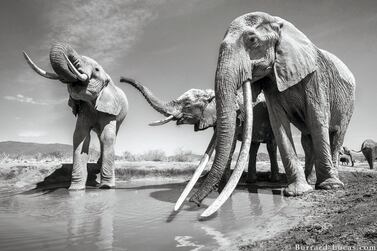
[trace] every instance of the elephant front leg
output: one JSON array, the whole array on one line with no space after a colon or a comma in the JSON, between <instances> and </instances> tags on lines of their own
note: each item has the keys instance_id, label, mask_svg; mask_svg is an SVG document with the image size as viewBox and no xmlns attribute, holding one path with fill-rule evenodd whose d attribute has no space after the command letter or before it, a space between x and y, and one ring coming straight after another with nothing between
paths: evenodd
<instances>
[{"instance_id":1,"label":"elephant front leg","mask_svg":"<svg viewBox=\"0 0 377 251\"><path fill-rule=\"evenodd\" d=\"M101 179L100 188L104 189L115 188L115 172L114 165L115 157L114 148L116 137L116 121L112 120L104 126L100 134L101 150L102 148L101 155L101 161L102 159L101 168Z\"/></svg>"},{"instance_id":2,"label":"elephant front leg","mask_svg":"<svg viewBox=\"0 0 377 251\"><path fill-rule=\"evenodd\" d=\"M254 183L257 181L256 164L257 153L259 148L260 144L259 142L251 142L249 154L248 172L247 175L247 183Z\"/></svg>"},{"instance_id":3,"label":"elephant front leg","mask_svg":"<svg viewBox=\"0 0 377 251\"><path fill-rule=\"evenodd\" d=\"M73 160L73 164L71 184L68 190L80 190L85 189L86 182L87 178L87 166L89 149L90 139L90 128L82 123L80 118L78 118L73 138L73 145L74 149Z\"/></svg>"},{"instance_id":4,"label":"elephant front leg","mask_svg":"<svg viewBox=\"0 0 377 251\"><path fill-rule=\"evenodd\" d=\"M313 189L307 182L305 177L304 170L300 165L293 143L292 135L291 134L290 123L286 114L283 108L279 104L275 102L273 97L267 100L268 111L273 131L280 153L287 177L287 181L288 185L284 190L284 195L289 196L297 196L310 191Z\"/></svg>"},{"instance_id":5,"label":"elephant front leg","mask_svg":"<svg viewBox=\"0 0 377 251\"><path fill-rule=\"evenodd\" d=\"M277 145L275 139L274 139L267 143L267 149L269 156L270 160L271 172L271 182L277 182L280 180L279 173L279 169L277 159Z\"/></svg>"},{"instance_id":6,"label":"elephant front leg","mask_svg":"<svg viewBox=\"0 0 377 251\"><path fill-rule=\"evenodd\" d=\"M313 150L313 145L312 140L310 135L306 134L302 134L301 137L301 142L305 155L305 176L308 183L314 185L316 181L316 178L315 169L313 168L315 160L315 156Z\"/></svg>"}]
</instances>

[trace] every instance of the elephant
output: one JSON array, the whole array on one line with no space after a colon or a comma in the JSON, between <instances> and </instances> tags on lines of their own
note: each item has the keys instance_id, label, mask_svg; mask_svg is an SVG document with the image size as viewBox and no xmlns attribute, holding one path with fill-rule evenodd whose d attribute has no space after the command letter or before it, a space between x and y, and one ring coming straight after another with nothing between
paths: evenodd
<instances>
[{"instance_id":1,"label":"elephant","mask_svg":"<svg viewBox=\"0 0 377 251\"><path fill-rule=\"evenodd\" d=\"M217 119L216 124L216 151L214 161L209 173L188 200L199 205L218 184L223 174L232 149L232 141L236 132L236 125L237 90L242 88L245 111L245 118L242 144L237 163L231 177L223 190L211 205L200 216L208 217L218 210L233 192L245 167L251 142L253 117L252 98L263 90L271 124L285 170L288 184L283 192L285 196L299 196L314 189L306 181L304 168L300 167L300 163L295 148L290 127L291 123L300 130L307 145L311 150L315 166L317 189L336 189L345 186L338 178L338 152L343 143L346 131L353 113L356 85L354 76L344 63L333 54L317 47L298 29L291 23L279 17L261 12L253 12L241 16L232 21L220 45L218 60L215 76L215 92Z\"/></svg>"},{"instance_id":2,"label":"elephant","mask_svg":"<svg viewBox=\"0 0 377 251\"><path fill-rule=\"evenodd\" d=\"M354 162L352 153L350 153L354 150L350 150L348 147L344 146L340 149L339 154L340 158L339 159L342 164L342 159L343 161L343 162L347 163L348 166L348 163L351 163L352 168L354 166Z\"/></svg>"},{"instance_id":3,"label":"elephant","mask_svg":"<svg viewBox=\"0 0 377 251\"><path fill-rule=\"evenodd\" d=\"M121 77L120 82L127 83L136 88L156 110L168 118L149 124L152 125L162 125L171 121L176 121L177 125L185 124L194 125L194 131L204 130L210 127L216 126L216 104L214 91L210 89L205 90L199 89L190 89L176 99L169 102L162 101L158 98L146 87L133 79ZM256 160L258 149L261 143L266 143L270 159L271 171L271 181L275 182L279 180L279 169L277 159L277 147L270 123L266 104L263 93L261 93L254 104L253 109L255 119L253 122L253 132L249 156L249 161L247 183L255 183L257 179L256 172ZM237 93L238 114L237 131L237 140L242 141L242 123L244 115L242 92ZM170 108L168 104L172 104ZM164 110L167 112L162 112Z\"/></svg>"},{"instance_id":4,"label":"elephant","mask_svg":"<svg viewBox=\"0 0 377 251\"><path fill-rule=\"evenodd\" d=\"M354 167L354 163L353 160L350 159L349 155L340 155L339 160L342 165L347 165L347 167L350 163L352 167L353 165Z\"/></svg>"},{"instance_id":5,"label":"elephant","mask_svg":"<svg viewBox=\"0 0 377 251\"><path fill-rule=\"evenodd\" d=\"M359 151L353 151L356 152L362 152L369 165L370 169L373 169L374 167L374 161L377 157L377 142L371 139L367 139L362 143L361 150Z\"/></svg>"},{"instance_id":6,"label":"elephant","mask_svg":"<svg viewBox=\"0 0 377 251\"><path fill-rule=\"evenodd\" d=\"M120 88L116 86L112 80L99 63L89 57L79 55L69 44L56 42L52 46L50 52L50 62L54 72L47 72L36 65L25 52L23 53L27 62L34 71L45 78L57 80L66 85L69 93L69 99L68 103L71 108L74 115L77 116L76 125L73 136L73 164L71 184L69 190L81 190L86 188L88 153L90 140L90 133L92 129L98 136L100 143L101 154L98 163L100 167L101 181L99 188L104 189L115 188L115 183L114 160L115 160L114 147L118 131L128 112L128 103L126 95Z\"/></svg>"}]
</instances>

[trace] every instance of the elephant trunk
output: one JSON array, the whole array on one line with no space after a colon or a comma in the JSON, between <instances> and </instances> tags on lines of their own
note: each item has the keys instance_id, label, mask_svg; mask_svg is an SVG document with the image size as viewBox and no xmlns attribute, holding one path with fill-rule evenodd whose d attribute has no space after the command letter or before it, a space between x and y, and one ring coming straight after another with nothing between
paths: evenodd
<instances>
[{"instance_id":1,"label":"elephant trunk","mask_svg":"<svg viewBox=\"0 0 377 251\"><path fill-rule=\"evenodd\" d=\"M240 71L240 66L235 56L234 48L233 47L223 43L220 48L220 53L215 78L216 107L217 121L216 132L217 136L216 153L212 168L207 176L195 194L189 200L199 205L204 198L210 193L219 182L223 174L230 156L232 143L235 136L236 116L237 88L244 80L242 79L243 75Z\"/></svg>"},{"instance_id":2,"label":"elephant trunk","mask_svg":"<svg viewBox=\"0 0 377 251\"><path fill-rule=\"evenodd\" d=\"M56 43L51 47L50 54L50 60L52 68L59 77L60 81L67 83L77 82L77 76L70 69L67 61L67 57L77 70L80 66L81 61L81 57L70 45L63 43Z\"/></svg>"},{"instance_id":3,"label":"elephant trunk","mask_svg":"<svg viewBox=\"0 0 377 251\"><path fill-rule=\"evenodd\" d=\"M180 113L180 108L178 102L174 100L167 102L163 101L158 98L146 87L134 80L129 78L121 77L120 82L128 83L129 84L137 89L145 98L150 105L157 111L167 117L172 118L171 116L177 117Z\"/></svg>"}]
</instances>

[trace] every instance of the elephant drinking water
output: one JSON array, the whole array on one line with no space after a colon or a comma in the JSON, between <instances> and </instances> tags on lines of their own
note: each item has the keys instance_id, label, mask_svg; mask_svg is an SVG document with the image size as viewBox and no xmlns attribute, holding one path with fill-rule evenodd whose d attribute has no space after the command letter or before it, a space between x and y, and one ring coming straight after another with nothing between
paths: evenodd
<instances>
[{"instance_id":1,"label":"elephant drinking water","mask_svg":"<svg viewBox=\"0 0 377 251\"><path fill-rule=\"evenodd\" d=\"M211 170L196 192L191 196L190 201L199 205L218 184L223 174L232 150L232 142L236 133L237 101L237 90L242 88L245 111L243 142L235 169L226 186L214 202L201 214L202 218L212 215L227 199L233 191L245 167L251 141L253 119L252 98L262 90L265 95L271 124L280 153L287 177L288 185L284 190L285 196L296 196L312 190L311 186L307 183L304 170L300 165L294 145L290 127L291 123L305 135L308 148L313 152L317 179L315 188L324 189L331 189L342 187L343 183L339 180L337 170L338 154L354 109L355 89L356 84L353 75L344 63L334 55L317 47L300 31L291 23L281 18L260 12L244 14L232 21L220 45L218 61L215 77L215 91L217 118L216 127L216 154Z\"/></svg>"},{"instance_id":2,"label":"elephant drinking water","mask_svg":"<svg viewBox=\"0 0 377 251\"><path fill-rule=\"evenodd\" d=\"M161 125L172 121L176 121L177 125L186 124L194 125L194 131L203 130L216 126L216 107L215 94L213 90L209 90L193 89L189 90L176 99L169 102L162 101L158 98L145 86L130 78L121 77L120 81L131 85L141 92L150 104L159 112L166 116L167 118L150 124L153 125ZM277 147L270 123L266 103L263 94L260 94L253 105L253 109L255 118L253 122L253 132L250 150L248 172L247 181L251 183L256 181L256 160L258 149L261 143L266 143L269 155L271 168L271 181L278 181L279 178L277 158ZM242 137L244 111L242 93L240 90L237 94L239 108L238 109L237 139L241 141Z\"/></svg>"},{"instance_id":3,"label":"elephant drinking water","mask_svg":"<svg viewBox=\"0 0 377 251\"><path fill-rule=\"evenodd\" d=\"M97 133L100 141L101 154L99 162L101 173L101 181L100 188L111 188L115 186L114 167L114 147L117 133L121 124L125 118L128 110L128 102L125 93L115 85L110 77L96 61L88 57L79 55L70 45L62 43L55 43L50 50L50 60L52 68L55 72L51 73L43 70L33 63L25 52L24 57L33 70L40 75L46 78L58 80L67 86L70 98L69 103L75 116L77 116L76 126L73 137L73 164L71 185L69 189L74 190L85 189L87 174L87 164L91 130Z\"/></svg>"}]
</instances>

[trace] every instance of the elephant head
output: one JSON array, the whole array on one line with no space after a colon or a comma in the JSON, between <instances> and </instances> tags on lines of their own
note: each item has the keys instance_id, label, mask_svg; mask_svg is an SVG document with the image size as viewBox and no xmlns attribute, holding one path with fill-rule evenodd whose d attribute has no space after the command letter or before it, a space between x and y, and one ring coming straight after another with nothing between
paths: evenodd
<instances>
[{"instance_id":1,"label":"elephant head","mask_svg":"<svg viewBox=\"0 0 377 251\"><path fill-rule=\"evenodd\" d=\"M24 57L33 70L42 76L51 79L59 80L63 83L67 85L68 91L70 95L70 100L69 104L76 116L78 103L82 101L90 104L98 111L108 113L114 115L118 115L121 109L121 106L117 100L116 89L109 75L104 70L101 65L94 60L88 57L80 55L69 45L64 43L56 43L51 47L50 54L50 62L53 69L54 73L47 72L38 67L28 56L24 51Z\"/></svg>"},{"instance_id":2,"label":"elephant head","mask_svg":"<svg viewBox=\"0 0 377 251\"><path fill-rule=\"evenodd\" d=\"M189 200L198 204L209 194L218 183L222 176L231 152L232 141L235 133L236 117L236 100L237 90L242 87L244 98L246 114L246 121L243 134L243 143L235 170L223 191L216 200L201 216L207 216L216 211L226 200L230 195L235 187L247 161L247 154L250 144L252 119L253 114L250 103L250 99L258 94L262 89L275 88L277 92L282 92L298 83L308 75L316 70L316 48L305 35L289 22L265 13L253 12L236 18L230 25L220 45L219 54L215 78L215 90L217 117L217 123L216 130L217 136L216 155L211 170L204 181Z\"/></svg>"},{"instance_id":3,"label":"elephant head","mask_svg":"<svg viewBox=\"0 0 377 251\"><path fill-rule=\"evenodd\" d=\"M187 91L176 99L166 102L162 101L158 98L145 86L130 78L121 77L120 81L131 85L141 92L151 106L167 118L151 123L149 124L153 126L162 125L175 120L177 125L188 124L194 125L194 131L203 130L212 127L216 124L216 105L214 101L214 91L209 89L205 90L197 89L192 89Z\"/></svg>"}]
</instances>

